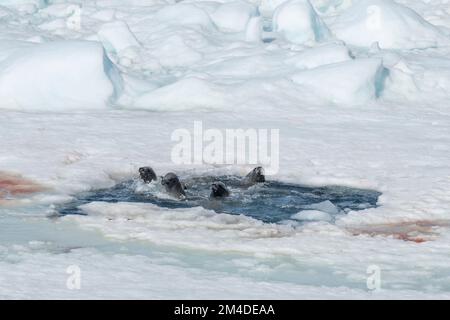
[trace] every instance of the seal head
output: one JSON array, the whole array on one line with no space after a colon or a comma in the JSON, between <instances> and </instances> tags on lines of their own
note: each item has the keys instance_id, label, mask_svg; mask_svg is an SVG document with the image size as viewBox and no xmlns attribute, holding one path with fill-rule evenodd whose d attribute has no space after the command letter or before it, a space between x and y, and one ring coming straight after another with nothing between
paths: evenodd
<instances>
[{"instance_id":1,"label":"seal head","mask_svg":"<svg viewBox=\"0 0 450 320\"><path fill-rule=\"evenodd\" d=\"M171 172L169 172L162 178L161 183L165 188L166 192L175 197L181 199L185 198L186 195L184 189L185 189L179 179L177 175Z\"/></svg>"},{"instance_id":2,"label":"seal head","mask_svg":"<svg viewBox=\"0 0 450 320\"><path fill-rule=\"evenodd\" d=\"M151 167L140 167L139 170L140 177L144 182L145 183L149 183L157 180L157 177L154 171Z\"/></svg>"},{"instance_id":3,"label":"seal head","mask_svg":"<svg viewBox=\"0 0 450 320\"><path fill-rule=\"evenodd\" d=\"M252 185L258 183L262 183L266 181L265 179L264 170L262 167L255 167L251 172L247 174L244 180L244 183L248 185Z\"/></svg>"},{"instance_id":4,"label":"seal head","mask_svg":"<svg viewBox=\"0 0 450 320\"><path fill-rule=\"evenodd\" d=\"M214 182L211 187L211 191L210 198L217 199L228 197L230 194L230 192L224 183L219 181L220 182Z\"/></svg>"}]
</instances>

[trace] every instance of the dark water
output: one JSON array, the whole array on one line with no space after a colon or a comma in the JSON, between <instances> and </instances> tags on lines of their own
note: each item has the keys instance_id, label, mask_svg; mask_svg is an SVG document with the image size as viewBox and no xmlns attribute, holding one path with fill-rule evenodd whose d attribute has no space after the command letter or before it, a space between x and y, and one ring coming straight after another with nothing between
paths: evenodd
<instances>
[{"instance_id":1,"label":"dark water","mask_svg":"<svg viewBox=\"0 0 450 320\"><path fill-rule=\"evenodd\" d=\"M338 214L345 214L345 210L361 210L375 206L380 193L375 191L334 186L326 187L310 187L273 181L259 184L249 187L242 186L241 177L231 176L222 176L220 177L199 177L182 179L187 187L186 194L187 200L176 200L166 196L159 182L146 185L139 181L129 181L121 183L111 188L82 193L77 195L76 200L61 206L58 210L61 215L74 214L83 214L78 206L94 201L113 202L138 202L149 203L168 208L186 208L200 206L222 213L246 215L263 221L275 223L288 219L294 214L302 210L309 209L310 205L329 200L342 211ZM209 200L211 182L222 181L227 185L231 192L230 197L222 200Z\"/></svg>"}]
</instances>

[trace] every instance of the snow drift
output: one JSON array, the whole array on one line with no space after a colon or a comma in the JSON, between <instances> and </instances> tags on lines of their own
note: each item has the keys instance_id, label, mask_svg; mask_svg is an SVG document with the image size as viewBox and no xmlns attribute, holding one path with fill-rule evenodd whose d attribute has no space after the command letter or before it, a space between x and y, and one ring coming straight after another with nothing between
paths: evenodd
<instances>
[{"instance_id":1,"label":"snow drift","mask_svg":"<svg viewBox=\"0 0 450 320\"><path fill-rule=\"evenodd\" d=\"M245 30L250 19L255 16L259 15L257 8L253 5L247 2L241 1L237 1L235 2L225 3L220 5L210 16L214 24L218 26L220 30L232 32L241 32Z\"/></svg>"},{"instance_id":2,"label":"snow drift","mask_svg":"<svg viewBox=\"0 0 450 320\"><path fill-rule=\"evenodd\" d=\"M170 111L193 110L200 110L223 109L230 105L228 105L225 93L220 87L205 80L194 77L185 78L142 95L136 99L133 106L139 109L146 109L154 111Z\"/></svg>"},{"instance_id":3,"label":"snow drift","mask_svg":"<svg viewBox=\"0 0 450 320\"><path fill-rule=\"evenodd\" d=\"M369 47L376 41L381 48L409 49L418 48L426 48L449 44L449 40L444 36L438 28L425 20L417 13L413 10L405 6L399 4L391 0L361 0L339 16L333 25L332 29L338 38L349 44L365 47Z\"/></svg>"},{"instance_id":4,"label":"snow drift","mask_svg":"<svg viewBox=\"0 0 450 320\"><path fill-rule=\"evenodd\" d=\"M178 34L173 34L168 36L154 41L152 49L152 56L156 58L161 66L169 68L186 67L191 65L201 60L203 55L197 51L187 44L185 38Z\"/></svg>"},{"instance_id":5,"label":"snow drift","mask_svg":"<svg viewBox=\"0 0 450 320\"><path fill-rule=\"evenodd\" d=\"M326 39L329 35L329 31L327 27L318 15L308 0L290 0L277 7L273 16L273 31L281 33L288 41L299 44L312 42L313 43Z\"/></svg>"},{"instance_id":6,"label":"snow drift","mask_svg":"<svg viewBox=\"0 0 450 320\"><path fill-rule=\"evenodd\" d=\"M307 49L287 59L285 63L289 65L293 65L297 68L302 69L308 69L317 67L323 65L347 61L351 59L350 53L347 47L343 45L339 44L328 44L308 49Z\"/></svg>"},{"instance_id":7,"label":"snow drift","mask_svg":"<svg viewBox=\"0 0 450 320\"><path fill-rule=\"evenodd\" d=\"M101 41L106 49L114 52L118 54L129 48L140 47L140 45L138 41L125 22L120 20L103 24L98 32L98 36Z\"/></svg>"},{"instance_id":8,"label":"snow drift","mask_svg":"<svg viewBox=\"0 0 450 320\"><path fill-rule=\"evenodd\" d=\"M121 77L117 69L107 57L101 44L97 42L83 41L59 41L41 44L33 44L8 41L7 46L11 54L4 56L0 63L0 108L23 110L52 110L83 109L104 108L121 92ZM14 47L22 48L14 51ZM0 43L0 49L4 45Z\"/></svg>"},{"instance_id":9,"label":"snow drift","mask_svg":"<svg viewBox=\"0 0 450 320\"><path fill-rule=\"evenodd\" d=\"M163 8L156 12L155 17L156 21L160 21L162 24L183 25L181 26L197 27L207 29L213 28L213 23L210 18L208 14L203 10L194 5L190 4L176 3L178 4L164 6Z\"/></svg>"},{"instance_id":10,"label":"snow drift","mask_svg":"<svg viewBox=\"0 0 450 320\"><path fill-rule=\"evenodd\" d=\"M293 76L292 80L317 96L334 103L351 105L365 103L377 97L381 92L383 88L383 83L386 76L387 70L383 67L381 59L358 59L344 62L326 65L300 72Z\"/></svg>"},{"instance_id":11,"label":"snow drift","mask_svg":"<svg viewBox=\"0 0 450 320\"><path fill-rule=\"evenodd\" d=\"M126 23L120 20L116 20L116 21L103 24L99 30L97 36L110 56L116 57L119 64L128 66L139 63L139 53L141 45Z\"/></svg>"},{"instance_id":12,"label":"snow drift","mask_svg":"<svg viewBox=\"0 0 450 320\"><path fill-rule=\"evenodd\" d=\"M35 5L40 8L45 7L45 5L47 5L48 0L1 0L0 3L1 6L11 6L18 7L26 5Z\"/></svg>"}]
</instances>

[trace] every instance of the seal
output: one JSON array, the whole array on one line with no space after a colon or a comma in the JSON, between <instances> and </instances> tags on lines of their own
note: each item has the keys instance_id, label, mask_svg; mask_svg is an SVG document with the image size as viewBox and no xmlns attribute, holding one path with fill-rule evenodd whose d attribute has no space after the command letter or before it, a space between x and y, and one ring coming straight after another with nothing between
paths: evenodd
<instances>
[{"instance_id":1,"label":"seal","mask_svg":"<svg viewBox=\"0 0 450 320\"><path fill-rule=\"evenodd\" d=\"M266 181L265 179L264 170L262 167L257 167L247 174L243 181L244 184L247 185L253 185L258 183L262 183Z\"/></svg>"},{"instance_id":2,"label":"seal","mask_svg":"<svg viewBox=\"0 0 450 320\"><path fill-rule=\"evenodd\" d=\"M157 180L157 177L154 171L151 167L140 167L139 170L140 177L144 182L145 183L149 183Z\"/></svg>"},{"instance_id":3,"label":"seal","mask_svg":"<svg viewBox=\"0 0 450 320\"><path fill-rule=\"evenodd\" d=\"M214 199L218 199L228 197L230 194L230 192L224 183L219 181L220 182L214 182L211 186L211 191L210 198Z\"/></svg>"},{"instance_id":4,"label":"seal","mask_svg":"<svg viewBox=\"0 0 450 320\"><path fill-rule=\"evenodd\" d=\"M161 183L165 188L166 192L175 197L180 199L184 199L186 197L185 190L184 192L185 187L183 185L180 181L177 175L171 172L169 172L163 177L162 178Z\"/></svg>"}]
</instances>

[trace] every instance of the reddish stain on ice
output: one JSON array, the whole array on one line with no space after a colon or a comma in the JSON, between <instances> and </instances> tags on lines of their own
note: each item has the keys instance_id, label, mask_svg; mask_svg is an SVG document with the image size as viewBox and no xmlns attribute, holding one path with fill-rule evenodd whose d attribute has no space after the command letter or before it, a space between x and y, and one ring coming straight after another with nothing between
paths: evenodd
<instances>
[{"instance_id":1,"label":"reddish stain on ice","mask_svg":"<svg viewBox=\"0 0 450 320\"><path fill-rule=\"evenodd\" d=\"M46 190L43 186L31 180L25 178L18 175L9 174L4 172L0 172L0 205L15 199L17 197L24 196L35 193L40 192Z\"/></svg>"},{"instance_id":2,"label":"reddish stain on ice","mask_svg":"<svg viewBox=\"0 0 450 320\"><path fill-rule=\"evenodd\" d=\"M417 220L419 221L404 222L363 226L356 228L352 228L351 231L353 235L360 235L364 234L372 236L390 236L396 239L418 243L434 240L438 235L437 227L450 227L450 221L446 220Z\"/></svg>"}]
</instances>

